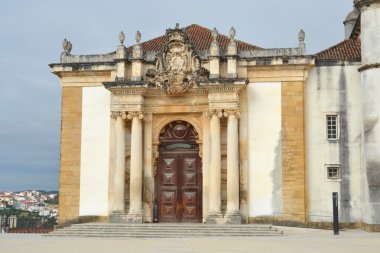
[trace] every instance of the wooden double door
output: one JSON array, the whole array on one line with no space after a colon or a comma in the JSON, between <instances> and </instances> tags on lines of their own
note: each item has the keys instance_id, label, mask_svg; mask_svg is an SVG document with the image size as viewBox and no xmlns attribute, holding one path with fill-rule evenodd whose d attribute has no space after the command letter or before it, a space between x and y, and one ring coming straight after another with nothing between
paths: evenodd
<instances>
[{"instance_id":1,"label":"wooden double door","mask_svg":"<svg viewBox=\"0 0 380 253\"><path fill-rule=\"evenodd\" d=\"M158 163L158 171L156 179L156 199L158 207L158 212L159 222L178 222L199 223L202 219L202 176L201 163L198 148L188 150L179 148L173 150L160 152Z\"/></svg>"}]
</instances>

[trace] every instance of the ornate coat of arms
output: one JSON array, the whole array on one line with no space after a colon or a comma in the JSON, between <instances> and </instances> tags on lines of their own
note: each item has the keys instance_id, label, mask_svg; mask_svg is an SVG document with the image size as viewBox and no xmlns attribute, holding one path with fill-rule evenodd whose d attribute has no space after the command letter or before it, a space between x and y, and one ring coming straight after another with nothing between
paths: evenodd
<instances>
[{"instance_id":1,"label":"ornate coat of arms","mask_svg":"<svg viewBox=\"0 0 380 253\"><path fill-rule=\"evenodd\" d=\"M169 40L161 54L156 57L156 68L148 70L147 75L156 86L161 88L162 91L167 94L180 94L185 92L194 86L199 84L200 81L208 78L209 72L205 68L201 67L200 60L188 38L185 31L177 27L174 29L167 29L167 35L169 36Z\"/></svg>"}]
</instances>

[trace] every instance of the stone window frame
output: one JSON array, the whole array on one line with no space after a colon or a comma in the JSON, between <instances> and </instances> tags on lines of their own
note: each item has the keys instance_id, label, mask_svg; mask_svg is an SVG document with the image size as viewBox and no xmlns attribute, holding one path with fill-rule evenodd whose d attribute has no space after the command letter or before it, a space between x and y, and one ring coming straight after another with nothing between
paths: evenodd
<instances>
[{"instance_id":1,"label":"stone window frame","mask_svg":"<svg viewBox=\"0 0 380 253\"><path fill-rule=\"evenodd\" d=\"M340 139L340 116L338 112L328 112L324 113L324 120L325 136L327 141L332 141L332 142L341 140ZM336 121L335 129L329 129L329 122L328 118L331 117L335 117ZM331 133L331 135L335 135L335 137L328 136L330 135L329 130L334 131L335 131L335 133Z\"/></svg>"},{"instance_id":2,"label":"stone window frame","mask_svg":"<svg viewBox=\"0 0 380 253\"><path fill-rule=\"evenodd\" d=\"M325 168L326 178L327 181L335 182L339 182L341 181L341 177L342 173L341 172L341 168L340 164L325 164ZM337 170L336 172L337 176L335 177L331 177L330 174L330 170L333 170L331 169L335 169Z\"/></svg>"}]
</instances>

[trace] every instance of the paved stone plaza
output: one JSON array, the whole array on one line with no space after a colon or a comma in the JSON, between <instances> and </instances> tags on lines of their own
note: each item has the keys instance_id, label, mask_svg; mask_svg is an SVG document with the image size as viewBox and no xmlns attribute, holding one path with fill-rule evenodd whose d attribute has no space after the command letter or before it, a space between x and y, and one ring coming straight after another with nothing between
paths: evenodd
<instances>
[{"instance_id":1,"label":"paved stone plaza","mask_svg":"<svg viewBox=\"0 0 380 253\"><path fill-rule=\"evenodd\" d=\"M75 252L86 253L109 252L116 253L121 252L125 253L130 252L163 252L167 253L194 252L203 252L207 253L218 252L270 252L293 253L297 252L308 253L321 252L325 253L330 252L342 252L346 253L355 252L369 253L374 252L378 253L380 250L380 233L369 233L358 230L341 231L341 235L337 236L332 236L332 231L295 228L282 228L288 236L270 237L255 237L251 239L228 238L212 239L152 239L134 240L101 239L56 238L46 237L39 235L17 234L0 234L0 252L15 253L23 252L34 253L52 253L77 253Z\"/></svg>"}]
</instances>

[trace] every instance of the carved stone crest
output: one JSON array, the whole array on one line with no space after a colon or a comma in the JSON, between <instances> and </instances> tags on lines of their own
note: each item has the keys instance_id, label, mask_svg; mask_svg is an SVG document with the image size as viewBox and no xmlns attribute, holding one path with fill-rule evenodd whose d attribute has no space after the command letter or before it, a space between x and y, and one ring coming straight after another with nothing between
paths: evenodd
<instances>
[{"instance_id":1,"label":"carved stone crest","mask_svg":"<svg viewBox=\"0 0 380 253\"><path fill-rule=\"evenodd\" d=\"M208 78L209 72L205 68L201 67L200 58L196 53L184 30L176 27L175 29L168 29L166 33L168 35L169 39L162 53L156 57L156 68L148 70L146 76L150 77L150 81L158 87L160 87L163 92L167 94L180 94L185 92L195 86L199 84L200 81Z\"/></svg>"}]
</instances>

